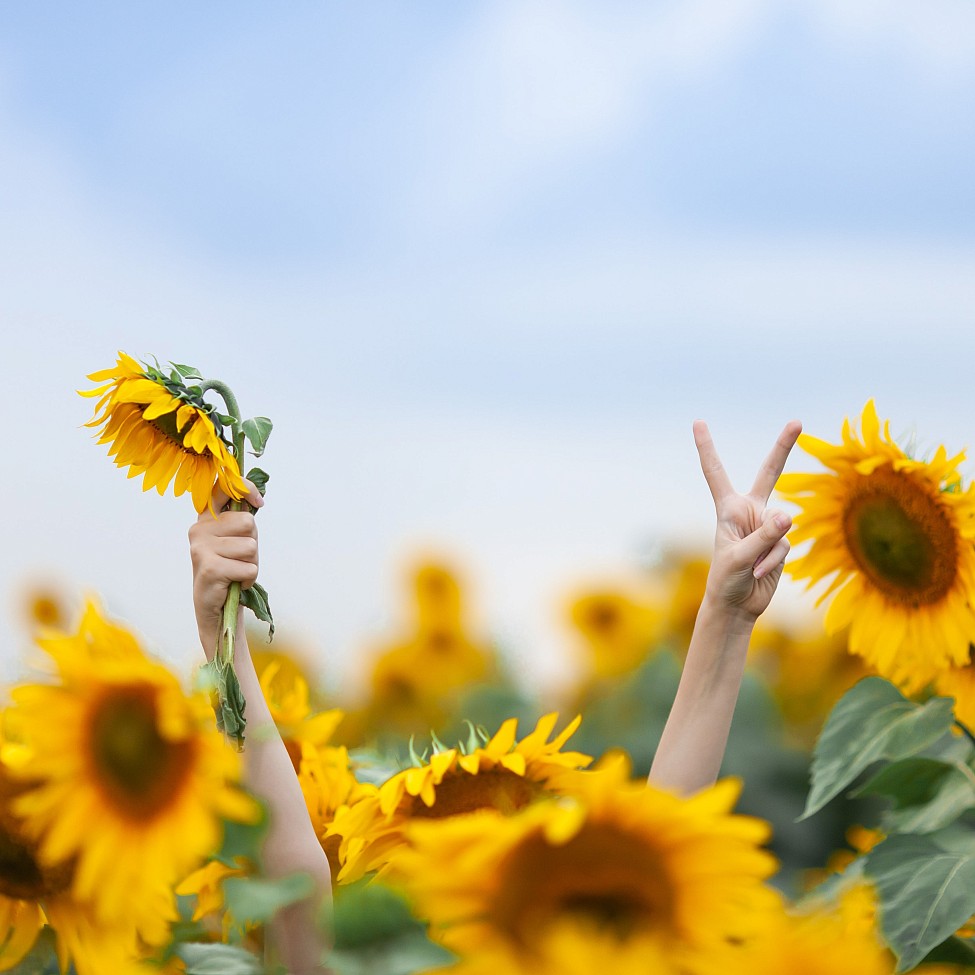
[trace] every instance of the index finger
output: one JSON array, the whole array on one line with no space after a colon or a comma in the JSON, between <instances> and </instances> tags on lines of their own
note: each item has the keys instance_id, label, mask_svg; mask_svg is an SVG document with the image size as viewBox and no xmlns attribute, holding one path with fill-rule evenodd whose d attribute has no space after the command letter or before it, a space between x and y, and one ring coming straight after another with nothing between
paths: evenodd
<instances>
[{"instance_id":1,"label":"index finger","mask_svg":"<svg viewBox=\"0 0 975 975\"><path fill-rule=\"evenodd\" d=\"M716 503L723 498L735 492L718 455L706 423L702 420L695 420L693 427L694 437L700 459L702 469L713 498Z\"/></svg>"},{"instance_id":2,"label":"index finger","mask_svg":"<svg viewBox=\"0 0 975 975\"><path fill-rule=\"evenodd\" d=\"M769 454L760 468L750 493L754 497L766 503L784 467L792 448L795 444L802 429L801 422L794 420L787 423Z\"/></svg>"}]
</instances>

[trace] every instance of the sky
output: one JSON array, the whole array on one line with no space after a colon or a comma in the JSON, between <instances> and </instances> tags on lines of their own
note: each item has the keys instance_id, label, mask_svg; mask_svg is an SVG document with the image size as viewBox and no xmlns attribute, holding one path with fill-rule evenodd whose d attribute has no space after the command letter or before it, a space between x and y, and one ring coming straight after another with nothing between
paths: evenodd
<instances>
[{"instance_id":1,"label":"sky","mask_svg":"<svg viewBox=\"0 0 975 975\"><path fill-rule=\"evenodd\" d=\"M403 610L403 573L419 552L436 552L463 566L477 622L497 639L526 680L554 680L567 668L564 601L575 586L631 577L664 545L707 545L714 517L690 435L693 418L707 418L734 482L746 488L779 429L793 416L826 440L872 396L897 435L958 450L974 443L967 400L975 342L975 112L975 8L962 0L881 3L870 0L685 0L681 2L263 3L214 0L208 3L0 4L0 311L8 397L2 477L6 533L0 564L0 657L9 674L19 666L27 639L16 618L27 581L53 577L71 594L94 593L181 668L197 660L185 531L195 516L187 500L146 496L114 469L83 428L89 404L73 392L118 352L189 363L234 387L245 413L271 416L268 507L261 514L262 570L281 633L308 647L330 683L354 682L369 649L392 633ZM810 605L785 586L780 605ZM789 469L810 469L797 453Z\"/></svg>"}]
</instances>

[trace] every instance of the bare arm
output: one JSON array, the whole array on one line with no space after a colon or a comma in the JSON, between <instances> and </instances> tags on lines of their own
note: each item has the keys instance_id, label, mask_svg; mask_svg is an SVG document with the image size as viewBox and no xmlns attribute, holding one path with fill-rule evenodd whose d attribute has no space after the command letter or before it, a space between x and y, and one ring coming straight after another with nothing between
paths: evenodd
<instances>
[{"instance_id":1,"label":"bare arm","mask_svg":"<svg viewBox=\"0 0 975 975\"><path fill-rule=\"evenodd\" d=\"M679 687L650 771L649 783L687 794L713 783L719 772L742 679L749 640L757 617L766 609L777 586L789 548L785 535L791 525L790 516L766 508L767 501L802 428L796 420L787 424L761 468L751 489L746 495L735 492L720 461L706 424L698 420L693 428L704 474L715 502L717 521L714 552L704 599L698 613Z\"/></svg>"},{"instance_id":2,"label":"bare arm","mask_svg":"<svg viewBox=\"0 0 975 975\"><path fill-rule=\"evenodd\" d=\"M264 873L272 879L300 871L311 876L315 884L314 896L280 911L269 926L269 955L286 967L290 975L324 975L328 971L321 962L328 943L317 923L318 910L331 896L329 865L309 819L294 768L273 722L252 661L239 615L234 665L246 703L246 743L244 753L246 786L268 806L269 830L262 850ZM257 528L253 515L247 512L223 511L215 518L205 510L189 531L193 571L194 604L200 638L208 659L212 658L225 597L231 581L240 581L246 588L256 582L258 570ZM249 501L259 508L264 501L252 486ZM228 500L217 492L214 496L214 508L219 511Z\"/></svg>"}]
</instances>

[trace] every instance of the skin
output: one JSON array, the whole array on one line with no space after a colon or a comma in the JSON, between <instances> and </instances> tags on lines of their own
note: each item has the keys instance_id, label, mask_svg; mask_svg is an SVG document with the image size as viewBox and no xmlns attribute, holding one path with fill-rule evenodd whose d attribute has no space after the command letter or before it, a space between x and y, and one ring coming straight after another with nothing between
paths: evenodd
<instances>
[{"instance_id":1,"label":"skin","mask_svg":"<svg viewBox=\"0 0 975 975\"><path fill-rule=\"evenodd\" d=\"M316 918L323 905L331 901L330 867L313 829L290 758L276 730L260 686L239 613L236 637L235 668L247 705L247 737L244 752L245 780L248 788L268 806L270 827L262 850L265 875L273 879L300 871L311 876L316 887L312 897L280 911L267 929L268 963L281 963L290 975L326 975L330 970L320 963L329 946ZM195 611L200 639L208 659L212 659L227 591L232 581L239 581L247 589L257 580L259 559L256 521L250 512L223 511L228 498L217 489L212 500L217 517L206 510L189 530ZM264 501L250 481L248 500L256 509L263 506Z\"/></svg>"},{"instance_id":2,"label":"skin","mask_svg":"<svg viewBox=\"0 0 975 975\"><path fill-rule=\"evenodd\" d=\"M766 610L779 582L790 545L785 536L793 522L787 514L767 508L767 502L802 428L798 421L788 422L759 470L752 487L745 495L735 491L721 462L706 423L698 419L693 429L702 469L714 501L717 521L713 555L704 597L695 624L677 694L654 759L648 782L686 795L713 783L718 776L742 679L749 640L757 618Z\"/></svg>"},{"instance_id":3,"label":"skin","mask_svg":"<svg viewBox=\"0 0 975 975\"><path fill-rule=\"evenodd\" d=\"M778 584L790 545L784 536L792 525L790 516L767 508L768 499L802 428L797 420L786 424L747 494L736 493L723 467L705 422L696 420L693 430L703 472L714 500L717 521L713 557L703 601L697 617L678 691L649 775L651 784L687 795L713 783L718 775L741 682L749 640L756 620L768 606ZM263 851L265 874L274 878L299 871L311 874L317 887L312 899L281 911L268 930L272 960L282 963L291 975L328 975L321 962L328 945L315 916L331 895L329 867L310 822L291 761L275 729L258 680L239 615L235 667L246 700L248 722L245 767L247 786L269 806L270 828ZM218 490L212 499L216 517L206 510L189 530L195 611L200 639L208 659L212 658L227 590L233 580L248 588L257 580L259 563L257 524L252 513L225 511L229 499ZM259 509L265 502L249 482L249 504Z\"/></svg>"}]
</instances>

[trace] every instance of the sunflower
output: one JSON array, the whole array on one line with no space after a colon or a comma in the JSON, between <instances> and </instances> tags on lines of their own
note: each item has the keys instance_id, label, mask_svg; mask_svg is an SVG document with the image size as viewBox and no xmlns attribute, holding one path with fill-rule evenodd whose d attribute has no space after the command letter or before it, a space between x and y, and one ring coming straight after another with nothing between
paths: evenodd
<instances>
[{"instance_id":1,"label":"sunflower","mask_svg":"<svg viewBox=\"0 0 975 975\"><path fill-rule=\"evenodd\" d=\"M824 622L829 634L849 627L849 650L863 657L877 671L910 691L922 688L941 670L966 664L975 631L975 491L962 488L958 467L965 454L949 457L942 445L927 462L911 458L890 438L889 421L881 425L872 399L866 404L861 419L862 441L846 419L840 444L834 445L803 434L798 443L830 470L826 473L781 475L777 487L784 498L800 506L791 541L812 543L807 553L786 566L789 574L811 586L829 576L833 577L821 600L835 593Z\"/></svg>"},{"instance_id":2,"label":"sunflower","mask_svg":"<svg viewBox=\"0 0 975 975\"><path fill-rule=\"evenodd\" d=\"M115 367L93 373L87 377L98 385L95 389L78 392L84 397L99 397L93 417L85 426L101 428L98 444L110 444L109 453L120 468L130 467L129 478L144 474L143 491L155 487L162 496L172 481L176 497L189 490L197 512L207 509L215 482L233 499L240 500L247 494L237 461L230 452L215 422L220 416L202 397L198 387L188 387L176 369L167 375L157 368L143 365L121 351Z\"/></svg>"},{"instance_id":3,"label":"sunflower","mask_svg":"<svg viewBox=\"0 0 975 975\"><path fill-rule=\"evenodd\" d=\"M762 882L775 870L775 859L760 846L770 835L766 822L729 813L739 793L739 784L728 779L687 799L628 779L626 763L614 762L592 773L582 773L573 797L540 802L507 819L484 811L438 823L412 823L409 832L410 846L397 861L397 871L437 938L463 958L458 971L468 975L500 971L521 975L592 971L584 966L598 959L600 969L616 972L677 971L693 971L701 958L731 939L756 936L779 906L779 896ZM581 958L575 962L567 944L580 948Z\"/></svg>"},{"instance_id":4,"label":"sunflower","mask_svg":"<svg viewBox=\"0 0 975 975\"><path fill-rule=\"evenodd\" d=\"M172 885L219 845L222 819L256 821L257 804L234 785L239 775L239 759L213 727L209 699L203 693L186 696L172 672L143 654L132 634L102 618L95 604L89 603L77 634L38 641L54 660L57 671L54 683L16 686L12 692L17 727L30 753L30 762L17 770L27 787L11 804L45 867L71 861L76 862L71 892L79 901L90 902L101 920L129 916L151 944L165 937L165 923L173 918Z\"/></svg>"},{"instance_id":5,"label":"sunflower","mask_svg":"<svg viewBox=\"0 0 975 975\"><path fill-rule=\"evenodd\" d=\"M259 682L273 720L297 772L301 764L302 750L304 743L315 749L327 747L332 735L345 716L338 708L314 714L310 704L308 682L296 666L290 666L283 659L268 659L259 670Z\"/></svg>"},{"instance_id":6,"label":"sunflower","mask_svg":"<svg viewBox=\"0 0 975 975\"><path fill-rule=\"evenodd\" d=\"M118 918L106 922L95 917L90 905L76 899L72 890L76 869L75 859L45 866L38 854L38 843L26 836L21 821L12 811L13 801L25 791L25 785L12 772L11 757L16 755L16 764L24 768L31 759L28 751L6 749L0 764L0 971L6 971L18 964L31 950L45 925L51 925L55 932L56 952L63 972L72 962L79 975L96 975L108 971L126 973L141 971L136 962L135 932Z\"/></svg>"},{"instance_id":7,"label":"sunflower","mask_svg":"<svg viewBox=\"0 0 975 975\"><path fill-rule=\"evenodd\" d=\"M742 945L715 954L705 972L715 975L894 975L896 960L880 939L876 930L873 893L867 885L857 884L844 893L839 904L807 914L791 915L783 913L778 922L758 937Z\"/></svg>"},{"instance_id":8,"label":"sunflower","mask_svg":"<svg viewBox=\"0 0 975 975\"><path fill-rule=\"evenodd\" d=\"M659 633L660 615L656 608L615 589L599 589L577 597L569 607L570 619L583 638L595 677L614 677L631 671L643 661L653 647Z\"/></svg>"},{"instance_id":9,"label":"sunflower","mask_svg":"<svg viewBox=\"0 0 975 975\"><path fill-rule=\"evenodd\" d=\"M342 883L354 881L369 871L385 868L405 845L405 829L413 820L445 819L485 808L509 816L535 801L566 788L577 770L591 762L590 756L560 750L581 722L578 717L551 741L547 741L558 718L554 713L541 718L533 731L519 742L515 742L517 719L506 720L495 735L479 748L472 740L464 750L458 747L435 752L426 763L397 773L380 787L369 787L361 799L338 811L325 837L341 836L339 855L342 865L337 880Z\"/></svg>"}]
</instances>

